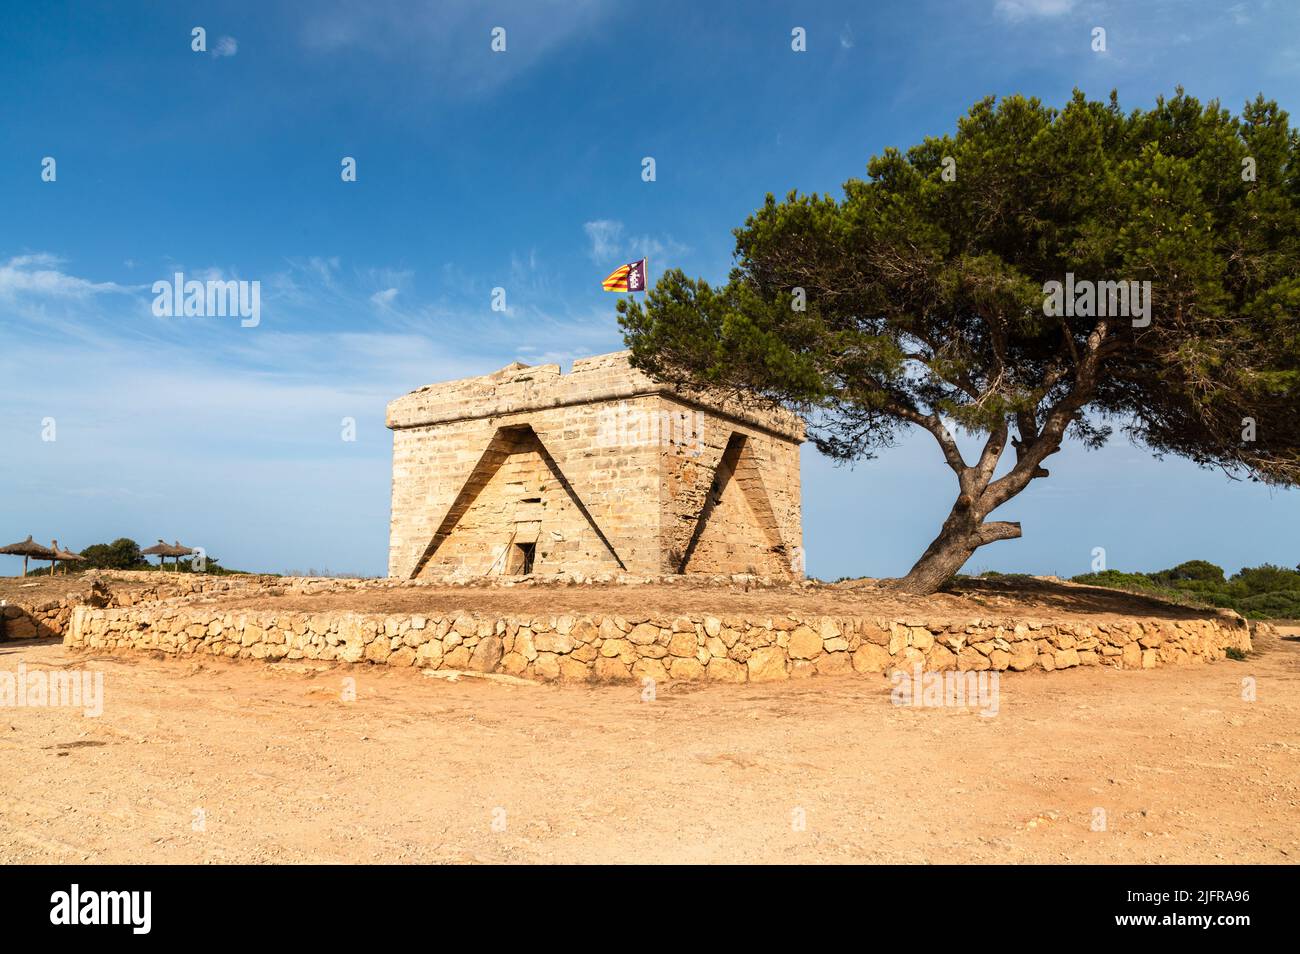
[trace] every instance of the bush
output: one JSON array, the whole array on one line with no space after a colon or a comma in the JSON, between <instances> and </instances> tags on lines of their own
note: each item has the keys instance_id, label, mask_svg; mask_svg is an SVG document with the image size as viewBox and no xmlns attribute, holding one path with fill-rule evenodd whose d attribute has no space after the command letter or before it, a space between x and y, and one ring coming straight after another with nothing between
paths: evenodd
<instances>
[{"instance_id":1,"label":"bush","mask_svg":"<svg viewBox=\"0 0 1300 954\"><path fill-rule=\"evenodd\" d=\"M90 568L128 570L146 568L149 564L141 553L139 545L135 541L128 538L120 538L108 544L95 544L84 549L81 554L87 561L79 566L86 569Z\"/></svg>"},{"instance_id":2,"label":"bush","mask_svg":"<svg viewBox=\"0 0 1300 954\"><path fill-rule=\"evenodd\" d=\"M1137 573L1126 573L1115 570L1105 570L1100 572L1080 575L1072 578L1072 582L1122 589L1139 589L1146 590L1155 589L1156 585L1148 575Z\"/></svg>"},{"instance_id":3,"label":"bush","mask_svg":"<svg viewBox=\"0 0 1300 954\"><path fill-rule=\"evenodd\" d=\"M1237 607L1243 614L1256 618L1284 618L1291 619L1300 618L1300 589L1258 594L1238 601Z\"/></svg>"},{"instance_id":4,"label":"bush","mask_svg":"<svg viewBox=\"0 0 1300 954\"><path fill-rule=\"evenodd\" d=\"M1153 581L1165 585L1189 582L1196 582L1212 584L1222 584L1226 579L1222 568L1207 561L1191 559L1171 569L1149 574Z\"/></svg>"},{"instance_id":5,"label":"bush","mask_svg":"<svg viewBox=\"0 0 1300 954\"><path fill-rule=\"evenodd\" d=\"M1269 564L1244 568L1226 580L1222 568L1203 560L1190 560L1172 568L1151 573L1128 573L1112 570L1072 577L1074 582L1157 595L1175 602L1188 602L1234 610L1252 619L1300 618L1300 572Z\"/></svg>"},{"instance_id":6,"label":"bush","mask_svg":"<svg viewBox=\"0 0 1300 954\"><path fill-rule=\"evenodd\" d=\"M1244 568L1231 579L1236 582L1240 582L1250 596L1282 590L1300 589L1300 572L1283 568L1270 564L1265 564L1254 568Z\"/></svg>"}]
</instances>

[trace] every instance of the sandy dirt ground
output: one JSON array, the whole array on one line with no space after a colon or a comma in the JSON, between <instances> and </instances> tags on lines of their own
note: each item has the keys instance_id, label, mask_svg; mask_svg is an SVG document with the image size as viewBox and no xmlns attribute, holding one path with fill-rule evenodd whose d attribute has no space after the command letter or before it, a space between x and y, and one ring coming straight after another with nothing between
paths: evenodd
<instances>
[{"instance_id":1,"label":"sandy dirt ground","mask_svg":"<svg viewBox=\"0 0 1300 954\"><path fill-rule=\"evenodd\" d=\"M37 604L47 600L55 600L71 594L83 595L89 593L93 581L84 575L73 574L68 576L0 577L0 600L6 600L11 603Z\"/></svg>"},{"instance_id":2,"label":"sandy dirt ground","mask_svg":"<svg viewBox=\"0 0 1300 954\"><path fill-rule=\"evenodd\" d=\"M512 586L409 584L320 592L269 589L254 577L228 577L235 592L172 597L175 604L201 604L220 611L342 612L443 615L463 612L493 615L636 614L752 615L819 614L922 618L929 620L1012 617L1045 621L1088 617L1099 621L1137 618L1194 619L1214 615L1213 608L1184 606L1119 590L1074 584L1049 578L961 579L948 591L923 597L901 594L870 579L831 584L749 586L685 580L672 584L585 584L580 586L545 583ZM29 606L74 595L82 601L93 601L94 577L74 574L66 577L0 578L0 599ZM137 575L124 582L110 578L103 584L109 591L169 582L170 574L158 574L156 579ZM315 583L326 588L336 581L324 580ZM285 580L302 586L312 582Z\"/></svg>"},{"instance_id":3,"label":"sandy dirt ground","mask_svg":"<svg viewBox=\"0 0 1300 954\"><path fill-rule=\"evenodd\" d=\"M904 595L872 581L802 586L743 587L681 582L671 585L618 584L571 586L441 586L419 585L324 593L260 592L188 598L220 609L301 612L425 613L432 616L463 611L505 615L551 615L570 613L737 615L789 613L921 617L933 619L1009 616L1046 619L1093 617L1100 619L1154 616L1170 619L1204 618L1215 610L1187 607L1124 592L1045 579L1018 578L1006 581L963 579L950 591L924 597Z\"/></svg>"},{"instance_id":4,"label":"sandy dirt ground","mask_svg":"<svg viewBox=\"0 0 1300 954\"><path fill-rule=\"evenodd\" d=\"M885 678L854 676L762 685L660 685L650 702L638 686L532 685L465 677L456 683L386 666L326 668L142 656L77 657L53 641L0 644L0 670L90 669L104 674L104 713L96 719L67 708L0 708L0 863L328 862L861 862L1288 863L1300 857L1300 627L1286 638L1264 637L1247 661L1130 672L1099 668L1003 676L997 716L984 718L973 709L895 707ZM1242 679L1255 679L1256 701L1242 700ZM356 701L342 699L347 677L355 679ZM1105 812L1105 831L1092 831L1098 808Z\"/></svg>"}]
</instances>

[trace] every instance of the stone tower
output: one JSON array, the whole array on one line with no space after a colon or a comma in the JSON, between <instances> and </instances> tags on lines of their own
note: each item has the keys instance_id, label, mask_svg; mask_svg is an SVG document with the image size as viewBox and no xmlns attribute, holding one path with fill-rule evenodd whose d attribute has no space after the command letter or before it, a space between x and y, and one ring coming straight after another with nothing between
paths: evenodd
<instances>
[{"instance_id":1,"label":"stone tower","mask_svg":"<svg viewBox=\"0 0 1300 954\"><path fill-rule=\"evenodd\" d=\"M387 407L387 426L394 431L389 577L400 578L574 574L589 577L625 572L643 576L746 573L787 578L803 577L798 449L805 431L797 416L729 401L708 401L654 381L629 365L627 351L577 360L567 375L556 365L510 365L489 375L430 385L392 401Z\"/></svg>"}]
</instances>

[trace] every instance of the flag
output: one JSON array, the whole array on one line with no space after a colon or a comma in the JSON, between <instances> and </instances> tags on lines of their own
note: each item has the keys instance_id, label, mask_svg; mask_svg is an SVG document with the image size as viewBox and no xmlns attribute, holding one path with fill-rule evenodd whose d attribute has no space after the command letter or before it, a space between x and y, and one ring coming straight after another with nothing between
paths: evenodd
<instances>
[{"instance_id":1,"label":"flag","mask_svg":"<svg viewBox=\"0 0 1300 954\"><path fill-rule=\"evenodd\" d=\"M621 266L608 276L603 282L603 289L607 291L623 292L644 292L646 288L646 280L647 258Z\"/></svg>"}]
</instances>

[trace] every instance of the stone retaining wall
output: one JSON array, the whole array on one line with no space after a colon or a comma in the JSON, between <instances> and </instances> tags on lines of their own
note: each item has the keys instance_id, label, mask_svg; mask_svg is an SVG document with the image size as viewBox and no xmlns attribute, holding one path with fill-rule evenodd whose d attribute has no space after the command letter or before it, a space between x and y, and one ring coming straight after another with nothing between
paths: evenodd
<instances>
[{"instance_id":1,"label":"stone retaining wall","mask_svg":"<svg viewBox=\"0 0 1300 954\"><path fill-rule=\"evenodd\" d=\"M126 607L156 603L163 601L247 592L265 592L279 578L247 575L210 577L199 574L169 574L152 571L107 571L69 577L66 594L52 598L46 590L29 597L22 594L4 601L0 608L0 641L18 639L64 637L74 608L83 605L94 607Z\"/></svg>"},{"instance_id":2,"label":"stone retaining wall","mask_svg":"<svg viewBox=\"0 0 1300 954\"><path fill-rule=\"evenodd\" d=\"M79 605L80 600L62 599L33 604L8 602L0 608L0 641L61 636L65 634L74 606Z\"/></svg>"},{"instance_id":3,"label":"stone retaining wall","mask_svg":"<svg viewBox=\"0 0 1300 954\"><path fill-rule=\"evenodd\" d=\"M1127 669L1206 662L1224 657L1227 648L1251 649L1250 630L1245 621L1228 613L1206 619L1046 622L979 619L952 621L824 616L761 617L568 615L540 617L488 616L467 613L443 616L218 611L201 605L119 608L75 607L64 642L69 648L96 651L139 650L273 660L304 659L505 673L538 680L607 681L649 678L660 680L772 681L822 674L881 672L920 665L929 670L1047 670L1106 665Z\"/></svg>"}]
</instances>

